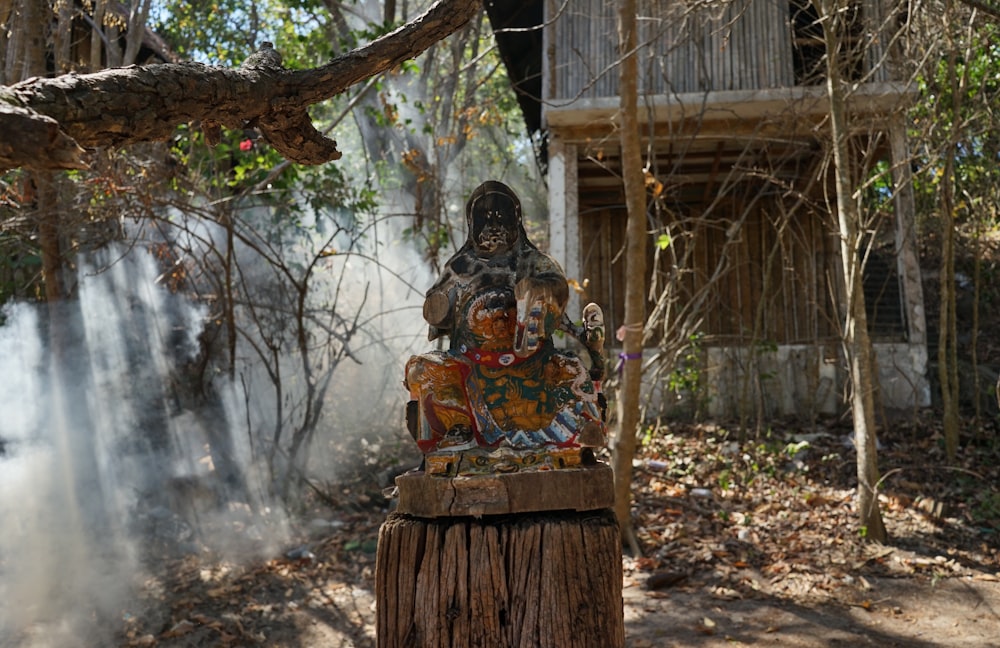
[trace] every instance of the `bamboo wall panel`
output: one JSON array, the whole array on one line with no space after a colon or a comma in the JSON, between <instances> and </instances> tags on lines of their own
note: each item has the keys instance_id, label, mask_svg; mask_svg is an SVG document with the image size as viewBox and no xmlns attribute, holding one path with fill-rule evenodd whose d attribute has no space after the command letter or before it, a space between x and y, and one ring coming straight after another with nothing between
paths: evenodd
<instances>
[{"instance_id":1,"label":"bamboo wall panel","mask_svg":"<svg viewBox=\"0 0 1000 648\"><path fill-rule=\"evenodd\" d=\"M584 275L578 280L587 282L581 302L596 301L605 311L606 330L613 332L624 322L624 253L626 212L623 207L604 209L581 216L580 229L582 257L581 266Z\"/></svg>"},{"instance_id":2,"label":"bamboo wall panel","mask_svg":"<svg viewBox=\"0 0 1000 648\"><path fill-rule=\"evenodd\" d=\"M794 45L796 36L791 18L792 10L789 0L724 0L719 2L697 3L695 8L676 0L639 0L639 39L640 93L652 95L712 91L769 89L793 86L797 84ZM546 17L551 21L549 74L555 77L547 86L553 101L617 96L617 62L620 58L617 45L616 3L609 0L574 0L574 2L549 4L549 12L558 11L558 15ZM876 69L866 81L885 81L891 76L888 67L882 64L885 51L885 11L877 0L868 0L863 6L864 16L875 29L862 30L876 37L863 43L866 70Z\"/></svg>"},{"instance_id":3,"label":"bamboo wall panel","mask_svg":"<svg viewBox=\"0 0 1000 648\"><path fill-rule=\"evenodd\" d=\"M701 294L704 298L702 331L711 344L766 342L778 344L807 344L837 340L837 306L832 302L830 265L835 259L835 239L824 229L821 217L811 212L785 214L773 199L752 202L736 199L707 215L692 212L672 225L671 240L676 249L662 256L658 270L663 277L680 276L673 288L682 302L691 301ZM610 208L581 215L580 223L583 277L589 282L584 298L605 304L609 330L613 331L624 320L620 296L624 289L624 256L620 254L624 240L625 210ZM674 258L686 259L684 268L671 267ZM737 222L733 237L729 234Z\"/></svg>"}]
</instances>

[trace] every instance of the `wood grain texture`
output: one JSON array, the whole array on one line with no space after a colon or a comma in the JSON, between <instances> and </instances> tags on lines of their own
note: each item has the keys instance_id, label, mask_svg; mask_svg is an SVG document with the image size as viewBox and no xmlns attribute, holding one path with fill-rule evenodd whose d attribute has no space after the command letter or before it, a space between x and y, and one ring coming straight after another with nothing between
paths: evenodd
<instances>
[{"instance_id":1,"label":"wood grain texture","mask_svg":"<svg viewBox=\"0 0 1000 648\"><path fill-rule=\"evenodd\" d=\"M380 530L376 568L377 632L379 648L516 648L616 648L624 645L620 540L614 514L608 509L591 512L551 512L482 518L454 518L430 520L399 513L391 514Z\"/></svg>"},{"instance_id":2,"label":"wood grain texture","mask_svg":"<svg viewBox=\"0 0 1000 648\"><path fill-rule=\"evenodd\" d=\"M427 518L465 516L502 515L514 513L561 510L587 511L607 508L613 506L613 475L610 467L602 463L575 469L553 470L452 477L433 476L420 472L401 475L395 479L399 494L397 511Z\"/></svg>"}]
</instances>

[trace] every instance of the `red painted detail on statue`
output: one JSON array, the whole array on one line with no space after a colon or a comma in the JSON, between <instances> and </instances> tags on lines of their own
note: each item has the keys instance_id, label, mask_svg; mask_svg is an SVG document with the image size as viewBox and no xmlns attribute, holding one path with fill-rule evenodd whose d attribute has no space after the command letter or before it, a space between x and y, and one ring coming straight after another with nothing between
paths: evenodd
<instances>
[{"instance_id":1,"label":"red painted detail on statue","mask_svg":"<svg viewBox=\"0 0 1000 648\"><path fill-rule=\"evenodd\" d=\"M513 350L493 351L489 351L477 348L463 346L459 351L468 359L478 364L491 368L496 368L516 366L534 356L538 351L527 356L523 357L518 357Z\"/></svg>"},{"instance_id":2,"label":"red painted detail on statue","mask_svg":"<svg viewBox=\"0 0 1000 648\"><path fill-rule=\"evenodd\" d=\"M462 378L462 390L470 427L474 435L479 435L480 430L475 416L468 406L471 401L469 391L469 382L472 371L471 366L465 363L459 363L459 371Z\"/></svg>"}]
</instances>

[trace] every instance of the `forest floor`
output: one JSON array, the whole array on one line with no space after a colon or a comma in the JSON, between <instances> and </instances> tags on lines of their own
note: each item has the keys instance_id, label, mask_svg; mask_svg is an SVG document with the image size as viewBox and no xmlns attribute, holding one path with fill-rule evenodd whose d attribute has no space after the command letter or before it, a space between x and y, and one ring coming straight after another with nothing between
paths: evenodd
<instances>
[{"instance_id":1,"label":"forest floor","mask_svg":"<svg viewBox=\"0 0 1000 648\"><path fill-rule=\"evenodd\" d=\"M643 557L624 557L626 645L634 648L684 646L777 646L800 648L839 646L1000 647L1000 450L996 430L981 430L967 439L957 464L944 461L940 432L926 420L918 426L900 425L880 432L881 506L891 542L882 545L866 541L859 532L854 502L855 464L847 427L775 428L739 445L734 434L710 425L662 428L645 440L634 471L635 517ZM266 556L240 560L205 549L161 561L124 618L117 645L131 647L266 646L270 648L367 647L375 646L373 576L378 530L389 510L374 470L359 470L354 477L327 486L328 501L303 514L294 541Z\"/></svg>"}]
</instances>

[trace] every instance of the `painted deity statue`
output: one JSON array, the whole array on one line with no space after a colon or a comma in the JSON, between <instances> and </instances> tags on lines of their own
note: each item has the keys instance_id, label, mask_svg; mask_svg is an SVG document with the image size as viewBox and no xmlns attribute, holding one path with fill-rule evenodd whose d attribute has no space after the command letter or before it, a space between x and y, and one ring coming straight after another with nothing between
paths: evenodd
<instances>
[{"instance_id":1,"label":"painted deity statue","mask_svg":"<svg viewBox=\"0 0 1000 648\"><path fill-rule=\"evenodd\" d=\"M599 390L603 367L603 313L593 303L585 307L583 325L573 325L564 314L569 295L567 280L558 264L529 241L523 226L520 200L510 188L499 182L487 181L474 190L466 206L467 241L447 262L442 275L426 294L422 315L430 325L429 340L448 335L449 350L428 352L408 359L405 384L410 393L407 415L408 427L424 454L427 473L452 475L572 467L593 456L589 448L605 444L604 402ZM559 327L581 339L592 361L589 370L577 355L556 348L552 335Z\"/></svg>"}]
</instances>

